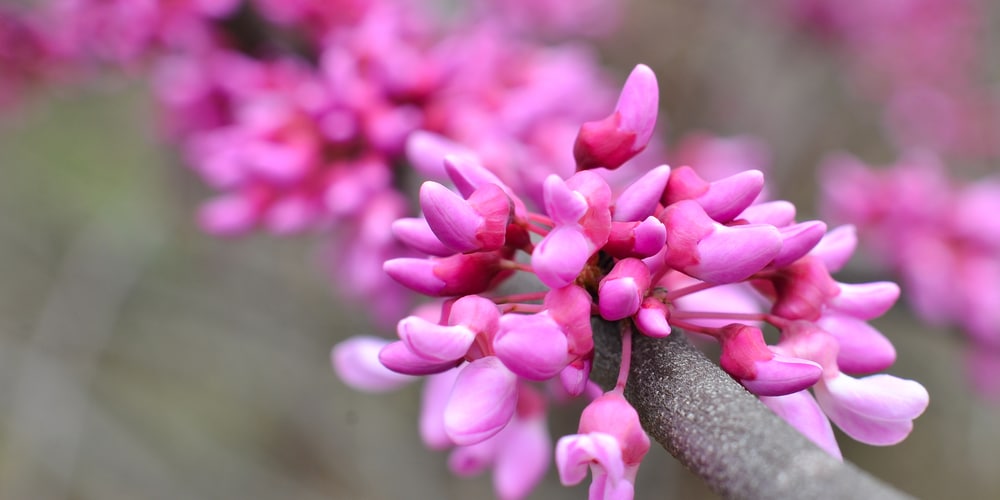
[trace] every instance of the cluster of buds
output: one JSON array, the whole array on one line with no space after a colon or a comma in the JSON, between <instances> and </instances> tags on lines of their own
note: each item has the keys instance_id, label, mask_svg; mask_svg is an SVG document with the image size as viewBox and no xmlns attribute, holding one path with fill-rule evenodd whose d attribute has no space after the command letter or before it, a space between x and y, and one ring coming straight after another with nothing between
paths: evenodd
<instances>
[{"instance_id":1,"label":"cluster of buds","mask_svg":"<svg viewBox=\"0 0 1000 500\"><path fill-rule=\"evenodd\" d=\"M556 461L565 484L581 481L588 465L593 471L591 498L630 498L635 471L649 446L635 413L622 396L630 353L624 348L618 387L603 395L588 381L594 353L592 318L620 322L625 345L634 331L652 337L665 337L677 328L716 339L721 345L720 367L794 426L834 456L840 455L829 420L854 439L883 446L903 440L928 403L928 394L918 383L883 374L852 378L888 368L896 357L891 343L866 322L886 312L900 292L893 283L841 284L830 278L850 257L856 243L853 227L842 227L829 232L821 221L795 222L795 207L784 201L755 203L765 182L760 171L746 171L709 183L689 167L651 169L617 193L597 171L615 167L643 149L653 132L659 94L654 73L641 64L632 72L610 117L582 125L574 148L579 170L566 178L553 174L544 180L542 209L535 211L503 181L467 156L445 155L444 167L455 189L430 181L419 192L423 217L401 219L392 224L396 238L428 257L390 259L383 267L391 277L417 292L440 299L438 313L411 315L398 323L398 341L384 341L374 357L376 340L352 340L334 349L334 364L343 377L359 386L390 387L400 382L399 375L431 375L421 428L438 429L431 446L453 445L460 456L485 442L492 451L529 444L521 431L523 420L540 414L539 394L554 398L581 396L593 399L581 418L580 434L559 440ZM542 289L503 294L503 284L518 284L517 275L532 276ZM507 474L495 476L499 495L526 490L523 482L512 488ZM761 328L766 323L781 331L778 343L767 345ZM526 480L540 475L536 468L516 476ZM495 470L504 469L502 452L497 452ZM533 433L532 448L548 441Z\"/></svg>"}]
</instances>

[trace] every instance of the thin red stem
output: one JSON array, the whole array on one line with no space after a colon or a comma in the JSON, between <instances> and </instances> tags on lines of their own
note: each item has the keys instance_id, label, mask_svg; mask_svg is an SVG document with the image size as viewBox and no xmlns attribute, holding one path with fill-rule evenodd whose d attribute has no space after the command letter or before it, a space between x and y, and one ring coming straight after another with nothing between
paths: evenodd
<instances>
[{"instance_id":1,"label":"thin red stem","mask_svg":"<svg viewBox=\"0 0 1000 500\"><path fill-rule=\"evenodd\" d=\"M616 392L623 393L626 385L630 368L632 345L632 333L631 322L626 320L621 322L622 326L621 330L622 342L622 352L619 372L615 388Z\"/></svg>"},{"instance_id":2,"label":"thin red stem","mask_svg":"<svg viewBox=\"0 0 1000 500\"><path fill-rule=\"evenodd\" d=\"M499 304L498 307L502 313L537 313L541 312L545 309L544 305L540 304L507 303L503 304Z\"/></svg>"},{"instance_id":3,"label":"thin red stem","mask_svg":"<svg viewBox=\"0 0 1000 500\"><path fill-rule=\"evenodd\" d=\"M667 301L671 301L684 296L711 288L718 285L705 282L702 282L695 284L669 291L663 298Z\"/></svg>"},{"instance_id":4,"label":"thin red stem","mask_svg":"<svg viewBox=\"0 0 1000 500\"><path fill-rule=\"evenodd\" d=\"M512 294L499 297L495 297L492 299L495 303L500 304L516 302L525 302L539 300L543 300L547 292L536 292L517 294Z\"/></svg>"}]
</instances>

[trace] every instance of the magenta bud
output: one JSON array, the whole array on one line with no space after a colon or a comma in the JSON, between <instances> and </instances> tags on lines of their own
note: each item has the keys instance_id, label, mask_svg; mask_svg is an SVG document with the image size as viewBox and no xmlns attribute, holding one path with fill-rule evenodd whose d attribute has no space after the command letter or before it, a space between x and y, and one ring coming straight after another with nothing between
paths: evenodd
<instances>
[{"instance_id":1,"label":"magenta bud","mask_svg":"<svg viewBox=\"0 0 1000 500\"><path fill-rule=\"evenodd\" d=\"M777 229L768 225L746 225L729 227L717 225L714 231L697 243L698 260L696 264L683 267L682 271L694 277L713 284L733 283L744 280L764 268L781 250L781 236Z\"/></svg>"},{"instance_id":2,"label":"magenta bud","mask_svg":"<svg viewBox=\"0 0 1000 500\"><path fill-rule=\"evenodd\" d=\"M771 264L778 269L786 266L806 255L814 248L823 237L826 232L826 224L820 221L809 221L779 228L779 232L782 239L782 248Z\"/></svg>"},{"instance_id":3,"label":"magenta bud","mask_svg":"<svg viewBox=\"0 0 1000 500\"><path fill-rule=\"evenodd\" d=\"M592 244L579 228L571 226L558 226L544 237L532 252L531 265L537 276L543 283L552 288L561 288L574 282L583 269L594 250Z\"/></svg>"},{"instance_id":4,"label":"magenta bud","mask_svg":"<svg viewBox=\"0 0 1000 500\"><path fill-rule=\"evenodd\" d=\"M665 189L670 175L670 166L662 165L651 170L628 186L617 198L614 208L613 220L618 222L631 221L639 221L654 214Z\"/></svg>"},{"instance_id":5,"label":"magenta bud","mask_svg":"<svg viewBox=\"0 0 1000 500\"><path fill-rule=\"evenodd\" d=\"M587 387L592 364L590 360L580 359L566 366L559 374L561 385L568 395L575 397L583 394Z\"/></svg>"},{"instance_id":6,"label":"magenta bud","mask_svg":"<svg viewBox=\"0 0 1000 500\"><path fill-rule=\"evenodd\" d=\"M449 296L478 294L492 287L497 276L505 270L500 267L501 256L494 252L481 252L469 254L459 254L441 258L420 259L412 258L399 258L387 260L383 265L384 271L396 281L418 292L432 296Z\"/></svg>"},{"instance_id":7,"label":"magenta bud","mask_svg":"<svg viewBox=\"0 0 1000 500\"><path fill-rule=\"evenodd\" d=\"M611 390L591 402L582 412L578 432L582 434L604 433L613 436L617 441L621 450L621 458L625 466L637 466L649 450L650 444L649 438L641 426L637 412L620 393Z\"/></svg>"},{"instance_id":8,"label":"magenta bud","mask_svg":"<svg viewBox=\"0 0 1000 500\"><path fill-rule=\"evenodd\" d=\"M497 357L514 373L530 380L542 381L554 377L566 367L568 355L568 337L546 311L538 314L505 314L500 319L500 327L493 344Z\"/></svg>"},{"instance_id":9,"label":"magenta bud","mask_svg":"<svg viewBox=\"0 0 1000 500\"><path fill-rule=\"evenodd\" d=\"M642 333L650 337L659 338L668 336L671 332L671 327L669 324L669 308L661 301L653 297L647 297L643 302L638 311L635 317L635 321L636 325Z\"/></svg>"},{"instance_id":10,"label":"magenta bud","mask_svg":"<svg viewBox=\"0 0 1000 500\"><path fill-rule=\"evenodd\" d=\"M666 242L667 234L666 227L656 218L651 216L640 222L612 222L611 231L607 242L602 250L617 258L635 257L640 258L645 258L655 255L663 249Z\"/></svg>"},{"instance_id":11,"label":"magenta bud","mask_svg":"<svg viewBox=\"0 0 1000 500\"><path fill-rule=\"evenodd\" d=\"M427 181L422 184L419 194L420 204L427 222L431 229L443 244L460 252L467 252L479 250L480 243L477 238L477 231L484 223L484 218L464 199L444 186L432 181Z\"/></svg>"},{"instance_id":12,"label":"magenta bud","mask_svg":"<svg viewBox=\"0 0 1000 500\"><path fill-rule=\"evenodd\" d=\"M429 255L438 256L447 256L455 254L455 250L443 244L433 232L425 219L421 218L401 218L394 221L391 226L391 230L396 239L409 247Z\"/></svg>"},{"instance_id":13,"label":"magenta bud","mask_svg":"<svg viewBox=\"0 0 1000 500\"><path fill-rule=\"evenodd\" d=\"M462 446L470 445L483 441L496 434L507 425L514 413L517 401L517 376L503 365L501 361L493 355L476 360L461 368L456 380L444 412L445 428L447 434L455 444Z\"/></svg>"},{"instance_id":14,"label":"magenta bud","mask_svg":"<svg viewBox=\"0 0 1000 500\"><path fill-rule=\"evenodd\" d=\"M627 258L617 262L610 273L600 281L598 295L598 308L602 317L607 320L614 321L626 318L638 312L641 303L649 289L650 283L650 274L648 269L641 260L634 258Z\"/></svg>"},{"instance_id":15,"label":"magenta bud","mask_svg":"<svg viewBox=\"0 0 1000 500\"><path fill-rule=\"evenodd\" d=\"M574 155L579 170L602 167L610 169L617 168L645 149L652 135L658 111L658 88L655 75L647 66L638 65L629 76L623 88L614 112L603 120L585 123L580 129L574 145Z\"/></svg>"},{"instance_id":16,"label":"magenta bud","mask_svg":"<svg viewBox=\"0 0 1000 500\"><path fill-rule=\"evenodd\" d=\"M546 212L556 224L575 224L585 215L589 207L587 200L584 195L568 187L565 181L557 175L553 174L545 179L543 186L543 198Z\"/></svg>"},{"instance_id":17,"label":"magenta bud","mask_svg":"<svg viewBox=\"0 0 1000 500\"><path fill-rule=\"evenodd\" d=\"M811 361L775 354L773 358L767 361L759 361L755 363L755 379L741 379L740 382L753 394L764 396L781 396L801 391L813 386L820 378L823 370L818 364Z\"/></svg>"}]
</instances>

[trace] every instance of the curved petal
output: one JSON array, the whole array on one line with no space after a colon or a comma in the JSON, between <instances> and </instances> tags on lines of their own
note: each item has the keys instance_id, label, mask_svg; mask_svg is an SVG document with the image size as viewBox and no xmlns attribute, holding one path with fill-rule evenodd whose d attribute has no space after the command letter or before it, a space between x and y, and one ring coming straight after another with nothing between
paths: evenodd
<instances>
[{"instance_id":1,"label":"curved petal","mask_svg":"<svg viewBox=\"0 0 1000 500\"><path fill-rule=\"evenodd\" d=\"M496 434L507 425L514 413L517 400L517 376L503 365L501 361L493 355L473 361L460 370L444 412L445 429L448 435L457 445L471 445L482 441Z\"/></svg>"}]
</instances>

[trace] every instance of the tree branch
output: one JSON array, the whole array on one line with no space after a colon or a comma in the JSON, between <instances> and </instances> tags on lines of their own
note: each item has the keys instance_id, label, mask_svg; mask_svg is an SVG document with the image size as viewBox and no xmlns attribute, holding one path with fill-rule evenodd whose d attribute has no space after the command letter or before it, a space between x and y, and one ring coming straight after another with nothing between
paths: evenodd
<instances>
[{"instance_id":1,"label":"tree branch","mask_svg":"<svg viewBox=\"0 0 1000 500\"><path fill-rule=\"evenodd\" d=\"M897 499L909 497L851 464L836 460L780 419L689 343L684 335L676 332L666 339L654 339L641 335L633 336L633 350L629 379L625 395L638 412L644 429L670 453L701 478L715 491L726 498L840 498ZM595 355L592 378L606 390L614 385L620 361L621 344L616 324L594 320Z\"/></svg>"}]
</instances>

